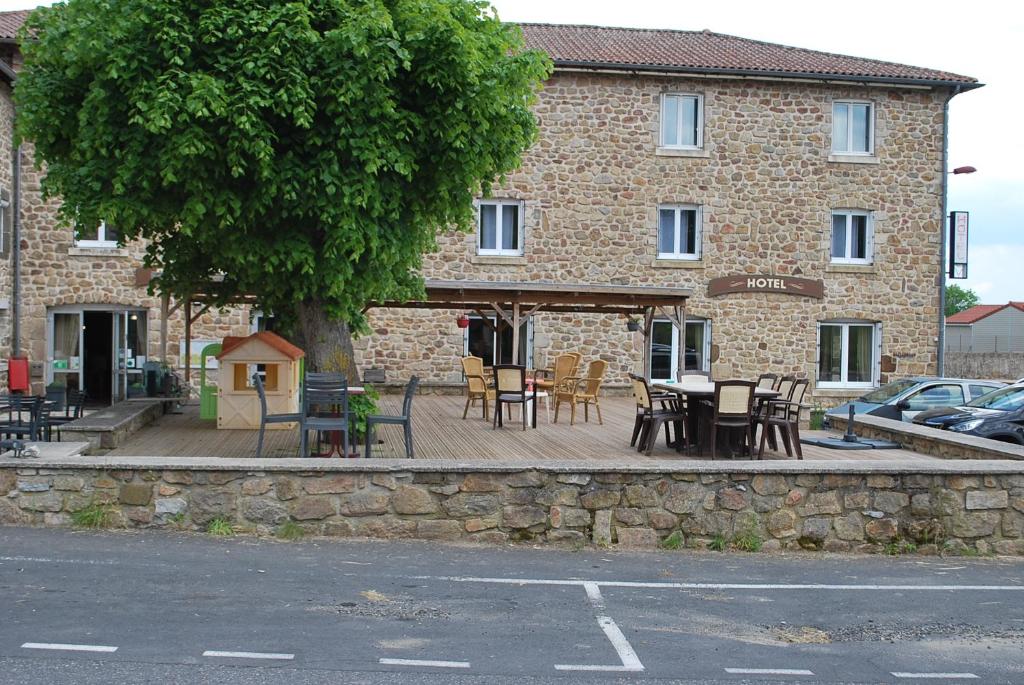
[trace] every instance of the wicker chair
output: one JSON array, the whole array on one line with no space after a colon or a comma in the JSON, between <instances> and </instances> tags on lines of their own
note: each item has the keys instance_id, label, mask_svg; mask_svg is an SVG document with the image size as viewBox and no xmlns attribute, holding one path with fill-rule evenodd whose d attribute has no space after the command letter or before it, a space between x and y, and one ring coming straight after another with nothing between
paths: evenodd
<instances>
[{"instance_id":1,"label":"wicker chair","mask_svg":"<svg viewBox=\"0 0 1024 685\"><path fill-rule=\"evenodd\" d=\"M751 381L729 380L716 382L710 436L711 459L715 459L717 434L720 428L743 428L749 457L753 459L754 425L753 404L756 384Z\"/></svg>"},{"instance_id":2,"label":"wicker chair","mask_svg":"<svg viewBox=\"0 0 1024 685\"><path fill-rule=\"evenodd\" d=\"M600 388L609 363L601 359L589 362L587 375L582 377L571 376L564 379L562 384L555 391L554 423L557 423L559 408L561 403L567 402L571 405L570 425L574 424L577 404L583 404L585 422L589 422L589 404L594 404L597 414L599 424L604 425L599 401Z\"/></svg>"},{"instance_id":3,"label":"wicker chair","mask_svg":"<svg viewBox=\"0 0 1024 685\"><path fill-rule=\"evenodd\" d=\"M578 353L564 353L556 357L553 369L535 369L534 385L538 391L544 391L550 393L555 392L567 378L576 376L582 356ZM551 375L551 378L541 377Z\"/></svg>"},{"instance_id":4,"label":"wicker chair","mask_svg":"<svg viewBox=\"0 0 1024 685\"><path fill-rule=\"evenodd\" d=\"M482 357L468 356L461 359L463 372L466 378L466 391L467 397L462 419L465 419L472 403L478 400L482 400L483 409L482 414L485 420L489 420L489 405L495 398L494 388L489 387L485 375Z\"/></svg>"},{"instance_id":5,"label":"wicker chair","mask_svg":"<svg viewBox=\"0 0 1024 685\"><path fill-rule=\"evenodd\" d=\"M684 448L688 449L690 445L689 436L686 430L686 411L678 406L674 409L655 409L649 384L645 378L630 374L634 397L637 404L637 414L631 444L637 446L637 451L643 451L646 455L650 455L657 440L657 436L662 426L666 426L666 442L673 447L667 426L671 423L676 425L676 440L674 446L678 449Z\"/></svg>"},{"instance_id":6,"label":"wicker chair","mask_svg":"<svg viewBox=\"0 0 1024 685\"><path fill-rule=\"evenodd\" d=\"M802 403L809 383L805 378L794 381L789 398L785 400L780 399L768 400L768 410L758 420L762 430L758 453L758 460L763 457L766 439L774 445L775 441L774 433L777 428L780 432L787 456L791 458L796 454L797 459L802 459L802 451L799 434L799 424L801 410L808 407Z\"/></svg>"}]
</instances>

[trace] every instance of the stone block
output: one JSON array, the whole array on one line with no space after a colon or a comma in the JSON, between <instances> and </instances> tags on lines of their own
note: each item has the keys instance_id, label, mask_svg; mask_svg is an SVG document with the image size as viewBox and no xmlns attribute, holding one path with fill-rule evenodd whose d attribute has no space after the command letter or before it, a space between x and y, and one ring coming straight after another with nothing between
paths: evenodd
<instances>
[{"instance_id":1,"label":"stone block","mask_svg":"<svg viewBox=\"0 0 1024 685\"><path fill-rule=\"evenodd\" d=\"M193 483L193 476L191 472L187 471L164 471L162 474L162 480L167 483L174 484L189 485Z\"/></svg>"},{"instance_id":2,"label":"stone block","mask_svg":"<svg viewBox=\"0 0 1024 685\"><path fill-rule=\"evenodd\" d=\"M654 530L646 528L626 528L618 527L616 531L619 546L624 548L635 549L651 549L656 548L660 539L658 533Z\"/></svg>"},{"instance_id":3,"label":"stone block","mask_svg":"<svg viewBox=\"0 0 1024 685\"><path fill-rule=\"evenodd\" d=\"M867 475L867 487L875 489L890 489L896 487L897 483L897 479L895 477L886 475Z\"/></svg>"},{"instance_id":4,"label":"stone block","mask_svg":"<svg viewBox=\"0 0 1024 685\"><path fill-rule=\"evenodd\" d=\"M73 521L72 517L68 514L63 512L47 512L43 514L43 525L57 527L72 525Z\"/></svg>"},{"instance_id":5,"label":"stone block","mask_svg":"<svg viewBox=\"0 0 1024 685\"><path fill-rule=\"evenodd\" d=\"M828 492L814 493L809 494L801 510L801 516L810 516L822 514L838 514L842 512L842 508L840 504L837 491L829 491Z\"/></svg>"},{"instance_id":6,"label":"stone block","mask_svg":"<svg viewBox=\"0 0 1024 685\"><path fill-rule=\"evenodd\" d=\"M576 487L567 486L563 487L549 488L537 491L534 500L536 504L546 506L577 506L579 503L579 493Z\"/></svg>"},{"instance_id":7,"label":"stone block","mask_svg":"<svg viewBox=\"0 0 1024 685\"><path fill-rule=\"evenodd\" d=\"M491 474L467 474L460 485L460 490L464 492L497 492L502 490L502 484L500 478Z\"/></svg>"},{"instance_id":8,"label":"stone block","mask_svg":"<svg viewBox=\"0 0 1024 685\"><path fill-rule=\"evenodd\" d=\"M470 516L480 516L493 514L497 512L499 507L499 499L497 495L484 494L461 493L448 498L442 502L443 509L450 517L459 518Z\"/></svg>"},{"instance_id":9,"label":"stone block","mask_svg":"<svg viewBox=\"0 0 1024 685\"><path fill-rule=\"evenodd\" d=\"M25 494L17 500L19 506L22 510L38 512L57 512L62 510L63 506L63 502L60 495L52 491L41 493L37 493Z\"/></svg>"},{"instance_id":10,"label":"stone block","mask_svg":"<svg viewBox=\"0 0 1024 685\"><path fill-rule=\"evenodd\" d=\"M459 486L454 484L447 484L449 485L429 486L428 490L436 494L440 494L446 496L450 496L459 492Z\"/></svg>"},{"instance_id":11,"label":"stone block","mask_svg":"<svg viewBox=\"0 0 1024 685\"><path fill-rule=\"evenodd\" d=\"M394 538L412 538L418 536L419 524L427 522L406 520L390 516L374 516L350 521L354 536L389 539ZM431 529L432 534L437 534L437 526ZM447 523L454 523L458 526L457 522L448 521Z\"/></svg>"},{"instance_id":12,"label":"stone block","mask_svg":"<svg viewBox=\"0 0 1024 685\"><path fill-rule=\"evenodd\" d=\"M911 514L918 517L930 515L932 510L931 497L929 494L922 493L911 496Z\"/></svg>"},{"instance_id":13,"label":"stone block","mask_svg":"<svg viewBox=\"0 0 1024 685\"><path fill-rule=\"evenodd\" d=\"M796 485L803 487L816 487L821 481L821 476L813 474L799 474L796 478Z\"/></svg>"},{"instance_id":14,"label":"stone block","mask_svg":"<svg viewBox=\"0 0 1024 685\"><path fill-rule=\"evenodd\" d=\"M273 486L273 481L269 478L253 478L245 481L241 487L241 494L248 496L253 496L262 495L270 491Z\"/></svg>"},{"instance_id":15,"label":"stone block","mask_svg":"<svg viewBox=\"0 0 1024 685\"><path fill-rule=\"evenodd\" d=\"M224 485L244 477L245 476L244 472L236 471L213 471L207 473L207 482L212 485Z\"/></svg>"},{"instance_id":16,"label":"stone block","mask_svg":"<svg viewBox=\"0 0 1024 685\"><path fill-rule=\"evenodd\" d=\"M506 477L505 482L506 485L513 488L530 487L541 487L547 482L547 475L534 471L523 471L525 472L513 473Z\"/></svg>"},{"instance_id":17,"label":"stone block","mask_svg":"<svg viewBox=\"0 0 1024 685\"><path fill-rule=\"evenodd\" d=\"M882 518L869 521L864 527L865 534L869 541L877 543L884 543L892 541L898 537L898 523L896 519L890 518Z\"/></svg>"},{"instance_id":18,"label":"stone block","mask_svg":"<svg viewBox=\"0 0 1024 685\"><path fill-rule=\"evenodd\" d=\"M366 516L387 513L390 497L388 492L361 491L348 495L344 495L339 498L339 513L348 516Z\"/></svg>"},{"instance_id":19,"label":"stone block","mask_svg":"<svg viewBox=\"0 0 1024 685\"><path fill-rule=\"evenodd\" d=\"M831 520L824 518L809 518L804 520L798 541L801 547L808 549L822 549L825 541L831 529Z\"/></svg>"},{"instance_id":20,"label":"stone block","mask_svg":"<svg viewBox=\"0 0 1024 685\"><path fill-rule=\"evenodd\" d=\"M858 475L834 474L827 474L823 477L822 484L823 487L829 489L858 486L861 484L863 477Z\"/></svg>"},{"instance_id":21,"label":"stone block","mask_svg":"<svg viewBox=\"0 0 1024 685\"><path fill-rule=\"evenodd\" d=\"M797 534L796 528L797 520L796 514L790 510L783 510L772 513L768 518L767 528L769 533L776 538L782 538L791 537Z\"/></svg>"},{"instance_id":22,"label":"stone block","mask_svg":"<svg viewBox=\"0 0 1024 685\"><path fill-rule=\"evenodd\" d=\"M12 499L0 498L0 524L5 525L17 525L27 523L29 516L18 507Z\"/></svg>"},{"instance_id":23,"label":"stone block","mask_svg":"<svg viewBox=\"0 0 1024 685\"><path fill-rule=\"evenodd\" d=\"M556 479L559 483L579 485L586 485L590 483L592 479L591 475L587 474L559 474Z\"/></svg>"},{"instance_id":24,"label":"stone block","mask_svg":"<svg viewBox=\"0 0 1024 685\"><path fill-rule=\"evenodd\" d=\"M898 513L910 503L910 499L908 495L900 492L879 492L874 494L874 505L876 509L888 514L894 514Z\"/></svg>"},{"instance_id":25,"label":"stone block","mask_svg":"<svg viewBox=\"0 0 1024 685\"><path fill-rule=\"evenodd\" d=\"M721 508L734 511L739 511L747 507L749 494L742 491L736 488L728 488L720 490L717 494L717 503Z\"/></svg>"},{"instance_id":26,"label":"stone block","mask_svg":"<svg viewBox=\"0 0 1024 685\"><path fill-rule=\"evenodd\" d=\"M1004 537L1011 538L1017 538L1024 537L1024 515L1011 511L1002 512L1002 533Z\"/></svg>"},{"instance_id":27,"label":"stone block","mask_svg":"<svg viewBox=\"0 0 1024 685\"><path fill-rule=\"evenodd\" d=\"M85 484L84 478L71 476L56 476L53 481L53 486L54 490L79 492L84 488ZM0 492L2 492L2 488L0 488Z\"/></svg>"},{"instance_id":28,"label":"stone block","mask_svg":"<svg viewBox=\"0 0 1024 685\"><path fill-rule=\"evenodd\" d=\"M834 518L833 525L837 536L840 540L849 541L864 541L865 537L863 520L859 514L855 513L851 513L846 516Z\"/></svg>"},{"instance_id":29,"label":"stone block","mask_svg":"<svg viewBox=\"0 0 1024 685\"><path fill-rule=\"evenodd\" d=\"M17 474L10 470L0 470L0 496L5 495L12 490L16 489Z\"/></svg>"},{"instance_id":30,"label":"stone block","mask_svg":"<svg viewBox=\"0 0 1024 685\"><path fill-rule=\"evenodd\" d=\"M1003 490L975 490L966 493L966 510L1002 509L1007 508L1009 503L1009 496L1007 491Z\"/></svg>"},{"instance_id":31,"label":"stone block","mask_svg":"<svg viewBox=\"0 0 1024 685\"><path fill-rule=\"evenodd\" d=\"M945 529L941 522L936 519L923 519L910 522L905 528L907 537L920 545L933 544L945 538Z\"/></svg>"},{"instance_id":32,"label":"stone block","mask_svg":"<svg viewBox=\"0 0 1024 685\"><path fill-rule=\"evenodd\" d=\"M612 541L611 536L611 524L612 512L607 509L595 511L594 518L594 524L592 534L592 540L595 545L604 546L610 545Z\"/></svg>"},{"instance_id":33,"label":"stone block","mask_svg":"<svg viewBox=\"0 0 1024 685\"><path fill-rule=\"evenodd\" d=\"M241 501L241 512L243 517L251 522L272 525L277 525L288 519L288 511L279 501L265 498L256 498Z\"/></svg>"},{"instance_id":34,"label":"stone block","mask_svg":"<svg viewBox=\"0 0 1024 685\"><path fill-rule=\"evenodd\" d=\"M679 523L679 517L664 510L658 509L647 509L647 516L649 525L656 530L674 529Z\"/></svg>"},{"instance_id":35,"label":"stone block","mask_svg":"<svg viewBox=\"0 0 1024 685\"><path fill-rule=\"evenodd\" d=\"M656 488L642 485L627 485L624 490L626 502L631 506L636 507L654 507L659 506L659 497Z\"/></svg>"},{"instance_id":36,"label":"stone block","mask_svg":"<svg viewBox=\"0 0 1024 685\"><path fill-rule=\"evenodd\" d=\"M292 518L299 521L312 520L320 520L336 514L337 510L333 498L326 496L305 496L294 501L291 506L291 514Z\"/></svg>"},{"instance_id":37,"label":"stone block","mask_svg":"<svg viewBox=\"0 0 1024 685\"><path fill-rule=\"evenodd\" d=\"M322 534L329 537L351 537L355 535L352 522L346 519L341 519L337 520L332 520L324 522L322 530Z\"/></svg>"},{"instance_id":38,"label":"stone block","mask_svg":"<svg viewBox=\"0 0 1024 685\"><path fill-rule=\"evenodd\" d=\"M932 509L935 514L947 516L955 514L963 510L963 497L960 493L947 489L937 489L931 492Z\"/></svg>"},{"instance_id":39,"label":"stone block","mask_svg":"<svg viewBox=\"0 0 1024 685\"><path fill-rule=\"evenodd\" d=\"M168 485L164 484L157 485L157 495L160 497L169 497L180 493L181 489L175 486Z\"/></svg>"},{"instance_id":40,"label":"stone block","mask_svg":"<svg viewBox=\"0 0 1024 685\"><path fill-rule=\"evenodd\" d=\"M630 474L620 473L598 473L593 476L593 480L598 483L607 484L621 484L633 482L634 476Z\"/></svg>"},{"instance_id":41,"label":"stone block","mask_svg":"<svg viewBox=\"0 0 1024 685\"><path fill-rule=\"evenodd\" d=\"M870 505L870 493L866 492L856 492L854 493L846 494L843 498L844 505L846 509L867 509Z\"/></svg>"},{"instance_id":42,"label":"stone block","mask_svg":"<svg viewBox=\"0 0 1024 685\"><path fill-rule=\"evenodd\" d=\"M300 492L299 484L294 478L282 476L274 479L274 489L276 497L280 500L284 501L288 501L292 500L298 496Z\"/></svg>"},{"instance_id":43,"label":"stone block","mask_svg":"<svg viewBox=\"0 0 1024 685\"><path fill-rule=\"evenodd\" d=\"M467 538L478 544L496 545L504 544L508 542L508 534L496 529L493 529L471 534Z\"/></svg>"},{"instance_id":44,"label":"stone block","mask_svg":"<svg viewBox=\"0 0 1024 685\"><path fill-rule=\"evenodd\" d=\"M586 537L583 532L576 530L552 530L547 532L545 537L549 542L558 543L572 543L576 544L586 542Z\"/></svg>"},{"instance_id":45,"label":"stone block","mask_svg":"<svg viewBox=\"0 0 1024 685\"><path fill-rule=\"evenodd\" d=\"M780 475L772 475L758 474L753 477L751 484L753 491L760 495L784 495L788 493L790 488L785 477Z\"/></svg>"},{"instance_id":46,"label":"stone block","mask_svg":"<svg viewBox=\"0 0 1024 685\"><path fill-rule=\"evenodd\" d=\"M552 528L573 527L588 527L591 523L591 512L585 509L569 507L555 506L550 508L549 515Z\"/></svg>"},{"instance_id":47,"label":"stone block","mask_svg":"<svg viewBox=\"0 0 1024 685\"><path fill-rule=\"evenodd\" d=\"M949 475L946 480L948 487L954 490L963 490L981 487L981 479L977 476Z\"/></svg>"},{"instance_id":48,"label":"stone block","mask_svg":"<svg viewBox=\"0 0 1024 685\"><path fill-rule=\"evenodd\" d=\"M188 507L186 499L179 497L174 498L158 499L155 502L155 513L159 516L173 516L184 513Z\"/></svg>"},{"instance_id":49,"label":"stone block","mask_svg":"<svg viewBox=\"0 0 1024 685\"><path fill-rule=\"evenodd\" d=\"M371 476L371 484L393 491L399 487L398 481L394 475L383 473L376 473Z\"/></svg>"},{"instance_id":50,"label":"stone block","mask_svg":"<svg viewBox=\"0 0 1024 685\"><path fill-rule=\"evenodd\" d=\"M784 501L785 506L795 506L802 502L805 496L801 490L794 489L789 492Z\"/></svg>"},{"instance_id":51,"label":"stone block","mask_svg":"<svg viewBox=\"0 0 1024 685\"><path fill-rule=\"evenodd\" d=\"M139 525L147 525L153 522L153 514L147 507L139 506L126 506L121 508L121 512L126 520Z\"/></svg>"},{"instance_id":52,"label":"stone block","mask_svg":"<svg viewBox=\"0 0 1024 685\"><path fill-rule=\"evenodd\" d=\"M629 526L639 526L644 524L644 519L643 510L636 508L620 508L614 508L615 520Z\"/></svg>"},{"instance_id":53,"label":"stone block","mask_svg":"<svg viewBox=\"0 0 1024 685\"><path fill-rule=\"evenodd\" d=\"M421 520L416 522L416 537L422 539L447 540L457 540L463 536L463 526L459 521L445 520Z\"/></svg>"},{"instance_id":54,"label":"stone block","mask_svg":"<svg viewBox=\"0 0 1024 685\"><path fill-rule=\"evenodd\" d=\"M669 488L662 505L667 510L676 514L693 514L701 509L703 500L708 491L698 484L684 483L675 483Z\"/></svg>"},{"instance_id":55,"label":"stone block","mask_svg":"<svg viewBox=\"0 0 1024 685\"><path fill-rule=\"evenodd\" d=\"M153 486L147 483L138 484L136 483L128 483L120 487L119 494L119 501L123 504L138 506L144 506L149 504L152 498Z\"/></svg>"},{"instance_id":56,"label":"stone block","mask_svg":"<svg viewBox=\"0 0 1024 685\"><path fill-rule=\"evenodd\" d=\"M547 512L543 509L533 506L505 506L502 510L502 518L503 526L507 528L518 529L523 529L542 524L547 523Z\"/></svg>"},{"instance_id":57,"label":"stone block","mask_svg":"<svg viewBox=\"0 0 1024 685\"><path fill-rule=\"evenodd\" d=\"M1000 513L995 511L986 511L974 513L958 513L951 518L950 531L952 535L958 538L978 538L992 535L1000 521Z\"/></svg>"},{"instance_id":58,"label":"stone block","mask_svg":"<svg viewBox=\"0 0 1024 685\"><path fill-rule=\"evenodd\" d=\"M51 486L49 479L43 478L31 479L19 480L17 483L17 490L24 493L33 493L46 492L50 490Z\"/></svg>"},{"instance_id":59,"label":"stone block","mask_svg":"<svg viewBox=\"0 0 1024 685\"><path fill-rule=\"evenodd\" d=\"M620 494L619 490L601 489L591 491L584 494L580 497L580 502L582 506L588 509L603 509L615 506L620 502Z\"/></svg>"},{"instance_id":60,"label":"stone block","mask_svg":"<svg viewBox=\"0 0 1024 685\"><path fill-rule=\"evenodd\" d=\"M302 486L306 493L313 495L326 494L342 494L354 492L356 484L355 481L355 476L347 474L335 474L331 475L322 475L315 477L302 479Z\"/></svg>"},{"instance_id":61,"label":"stone block","mask_svg":"<svg viewBox=\"0 0 1024 685\"><path fill-rule=\"evenodd\" d=\"M911 489L927 489L931 488L935 480L934 476L926 474L907 474L902 477L905 488Z\"/></svg>"},{"instance_id":62,"label":"stone block","mask_svg":"<svg viewBox=\"0 0 1024 685\"><path fill-rule=\"evenodd\" d=\"M751 505L755 512L764 513L775 511L782 508L784 499L780 496L763 496L754 494L751 500Z\"/></svg>"},{"instance_id":63,"label":"stone block","mask_svg":"<svg viewBox=\"0 0 1024 685\"><path fill-rule=\"evenodd\" d=\"M499 526L499 519L497 515L492 516L473 518L466 520L464 525L466 531L472 533L495 528Z\"/></svg>"},{"instance_id":64,"label":"stone block","mask_svg":"<svg viewBox=\"0 0 1024 685\"><path fill-rule=\"evenodd\" d=\"M203 525L216 518L229 516L233 511L234 507L232 499L226 492L219 490L205 490L200 489L191 491L191 505L190 509L192 521L199 525Z\"/></svg>"},{"instance_id":65,"label":"stone block","mask_svg":"<svg viewBox=\"0 0 1024 685\"><path fill-rule=\"evenodd\" d=\"M391 494L391 505L396 513L409 515L437 513L439 506L434 497L420 486L412 485L401 485Z\"/></svg>"}]
</instances>

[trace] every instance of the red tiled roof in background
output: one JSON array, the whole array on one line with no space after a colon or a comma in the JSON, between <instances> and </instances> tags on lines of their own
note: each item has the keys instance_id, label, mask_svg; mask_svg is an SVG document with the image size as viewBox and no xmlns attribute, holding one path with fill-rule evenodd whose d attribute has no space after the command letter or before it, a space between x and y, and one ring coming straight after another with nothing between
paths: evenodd
<instances>
[{"instance_id":1,"label":"red tiled roof in background","mask_svg":"<svg viewBox=\"0 0 1024 685\"><path fill-rule=\"evenodd\" d=\"M972 324L980 320L1005 309L1009 306L1024 312L1024 302L1014 301L1010 301L1009 303L1000 305L976 305L968 309L946 318L946 324Z\"/></svg>"},{"instance_id":2,"label":"red tiled roof in background","mask_svg":"<svg viewBox=\"0 0 1024 685\"><path fill-rule=\"evenodd\" d=\"M951 73L894 63L809 50L705 31L689 31L602 27L594 26L520 23L527 46L547 52L558 66L589 66L593 68L642 68L655 71L748 74L770 74L778 76L828 77L846 80L876 80L928 84L960 85L965 88L980 87L976 79ZM31 10L0 12L0 40L13 40Z\"/></svg>"},{"instance_id":3,"label":"red tiled roof in background","mask_svg":"<svg viewBox=\"0 0 1024 685\"><path fill-rule=\"evenodd\" d=\"M526 23L521 26L527 46L547 51L557 66L634 67L678 72L693 71L716 73L767 73L783 76L826 76L851 80L866 79L930 83L961 84L970 88L979 86L976 79L951 73L875 60L815 51L742 38L708 31L688 31Z\"/></svg>"},{"instance_id":4,"label":"red tiled roof in background","mask_svg":"<svg viewBox=\"0 0 1024 685\"><path fill-rule=\"evenodd\" d=\"M275 333L268 331L261 331L246 337L240 337L228 336L223 339L221 353L217 355L217 360L221 358L250 341L258 340L268 345L293 360L297 360L305 356L304 351Z\"/></svg>"}]
</instances>

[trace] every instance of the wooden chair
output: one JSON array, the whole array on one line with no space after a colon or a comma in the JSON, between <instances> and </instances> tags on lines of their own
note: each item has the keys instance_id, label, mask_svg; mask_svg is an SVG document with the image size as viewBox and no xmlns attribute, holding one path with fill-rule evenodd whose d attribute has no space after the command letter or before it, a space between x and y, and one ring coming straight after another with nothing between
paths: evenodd
<instances>
[{"instance_id":1,"label":"wooden chair","mask_svg":"<svg viewBox=\"0 0 1024 685\"><path fill-rule=\"evenodd\" d=\"M785 400L779 399L768 400L768 410L758 419L762 430L758 453L758 459L762 459L764 451L766 438L775 443L774 433L777 428L780 432L787 456L791 458L796 454L797 459L802 459L802 451L799 434L799 424L801 410L808 407L802 403L808 386L808 381L804 379L795 380L789 398Z\"/></svg>"},{"instance_id":2,"label":"wooden chair","mask_svg":"<svg viewBox=\"0 0 1024 685\"><path fill-rule=\"evenodd\" d=\"M634 397L637 404L637 415L630 446L636 445L638 451L643 451L646 455L650 455L657 440L657 436L662 426L666 426L666 441L669 446L673 445L669 435L668 424L676 425L676 435L675 448L690 448L689 436L686 430L686 411L678 406L673 409L655 409L649 384L645 378L630 374Z\"/></svg>"},{"instance_id":3,"label":"wooden chair","mask_svg":"<svg viewBox=\"0 0 1024 685\"><path fill-rule=\"evenodd\" d=\"M570 403L571 408L570 425L574 424L577 404L583 404L585 422L589 422L589 405L593 403L597 412L599 424L604 425L599 402L599 392L609 363L600 359L589 362L587 375L583 377L569 376L555 391L554 423L557 423L559 408L561 403L566 402Z\"/></svg>"},{"instance_id":4,"label":"wooden chair","mask_svg":"<svg viewBox=\"0 0 1024 685\"><path fill-rule=\"evenodd\" d=\"M711 458L715 459L717 434L720 428L743 428L749 457L753 460L754 426L753 405L756 382L739 380L716 381L715 388L710 437Z\"/></svg>"},{"instance_id":5,"label":"wooden chair","mask_svg":"<svg viewBox=\"0 0 1024 685\"><path fill-rule=\"evenodd\" d=\"M556 357L553 369L535 369L535 376L534 385L538 391L543 391L551 393L561 386L565 379L576 376L582 355L578 353L564 353ZM541 377L551 375L551 378Z\"/></svg>"},{"instance_id":6,"label":"wooden chair","mask_svg":"<svg viewBox=\"0 0 1024 685\"><path fill-rule=\"evenodd\" d=\"M526 366L510 365L495 365L493 368L495 380L495 412L492 429L503 426L501 410L502 405L520 404L522 408L522 427L525 432L527 425L527 402L535 399L535 395L528 395L526 385ZM537 423L534 421L534 429Z\"/></svg>"},{"instance_id":7,"label":"wooden chair","mask_svg":"<svg viewBox=\"0 0 1024 685\"><path fill-rule=\"evenodd\" d=\"M482 357L468 356L461 359L463 371L466 378L466 391L467 397L463 415L464 421L472 403L478 400L482 400L483 408L482 413L485 420L489 420L489 405L495 398L494 388L488 386L488 382L485 375Z\"/></svg>"},{"instance_id":8,"label":"wooden chair","mask_svg":"<svg viewBox=\"0 0 1024 685\"><path fill-rule=\"evenodd\" d=\"M419 383L419 378L413 375L406 387L403 402L402 415L371 415L366 418L365 448L364 457L370 459L374 433L374 425L399 425L403 427L406 457L410 459L414 457L411 423L411 412L413 400Z\"/></svg>"}]
</instances>

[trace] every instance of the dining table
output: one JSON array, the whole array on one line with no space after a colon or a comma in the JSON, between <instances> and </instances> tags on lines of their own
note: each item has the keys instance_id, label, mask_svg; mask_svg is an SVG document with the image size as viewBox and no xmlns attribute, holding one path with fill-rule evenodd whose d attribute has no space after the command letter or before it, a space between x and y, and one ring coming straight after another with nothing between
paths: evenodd
<instances>
[{"instance_id":1,"label":"dining table","mask_svg":"<svg viewBox=\"0 0 1024 685\"><path fill-rule=\"evenodd\" d=\"M692 410L703 400L713 400L715 392L715 382L700 380L673 382L656 382L651 384L652 389L674 394L682 401L687 401L687 434L698 447L698 452L703 453L710 445L710 434L702 434L700 430L700 413ZM758 400L776 399L782 395L779 391L767 388L755 387L755 407ZM682 450L682 441L677 439L677 449ZM691 436L696 436L697 440L693 441Z\"/></svg>"}]
</instances>

